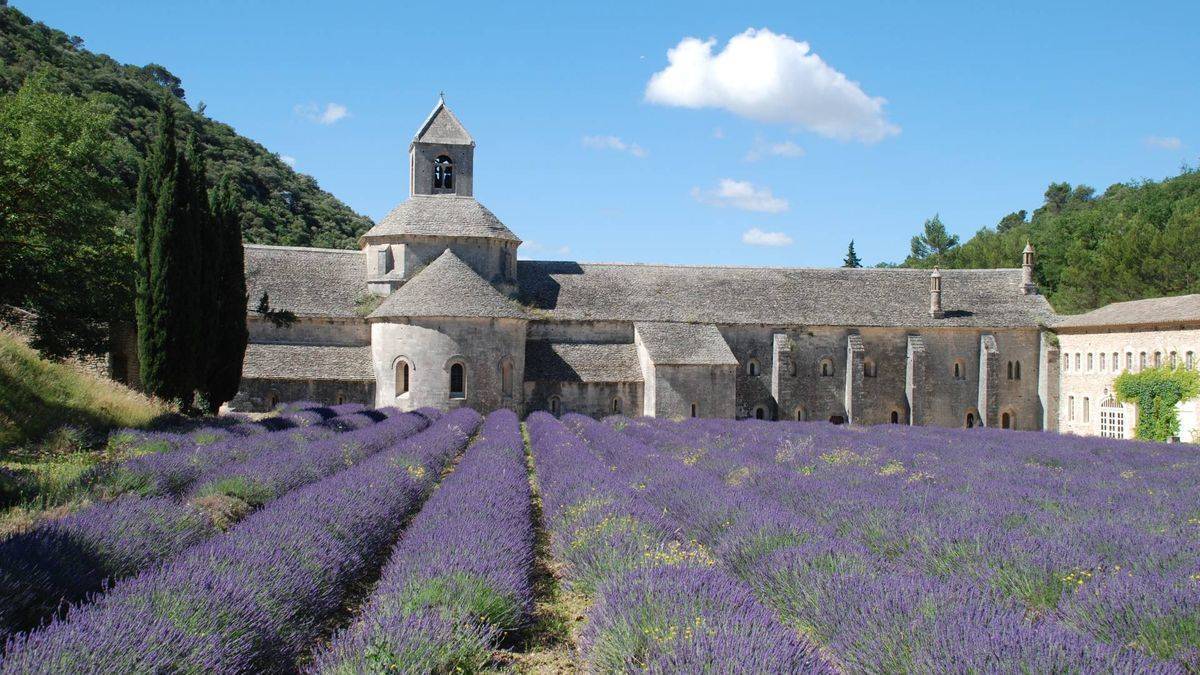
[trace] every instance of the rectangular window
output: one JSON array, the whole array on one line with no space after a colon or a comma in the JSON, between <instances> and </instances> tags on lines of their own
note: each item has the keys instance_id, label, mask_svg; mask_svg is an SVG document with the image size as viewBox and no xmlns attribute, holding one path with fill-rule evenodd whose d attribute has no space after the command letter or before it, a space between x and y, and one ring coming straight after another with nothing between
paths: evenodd
<instances>
[{"instance_id":1,"label":"rectangular window","mask_svg":"<svg viewBox=\"0 0 1200 675\"><path fill-rule=\"evenodd\" d=\"M1086 423L1090 422L1090 401L1088 397L1083 397L1082 402L1082 421Z\"/></svg>"},{"instance_id":2,"label":"rectangular window","mask_svg":"<svg viewBox=\"0 0 1200 675\"><path fill-rule=\"evenodd\" d=\"M1094 366L1093 357L1093 353L1087 353L1087 371L1092 373Z\"/></svg>"},{"instance_id":3,"label":"rectangular window","mask_svg":"<svg viewBox=\"0 0 1200 675\"><path fill-rule=\"evenodd\" d=\"M1074 396L1069 396L1068 399L1067 413L1068 421L1074 421L1075 417L1075 401Z\"/></svg>"},{"instance_id":4,"label":"rectangular window","mask_svg":"<svg viewBox=\"0 0 1200 675\"><path fill-rule=\"evenodd\" d=\"M1176 368L1178 364L1177 357L1177 352L1171 351L1169 355L1169 363L1171 368Z\"/></svg>"},{"instance_id":5,"label":"rectangular window","mask_svg":"<svg viewBox=\"0 0 1200 675\"><path fill-rule=\"evenodd\" d=\"M1133 370L1133 352L1126 352L1125 370Z\"/></svg>"},{"instance_id":6,"label":"rectangular window","mask_svg":"<svg viewBox=\"0 0 1200 675\"><path fill-rule=\"evenodd\" d=\"M1154 353L1154 359L1153 364L1155 368L1161 367L1162 363L1162 354L1159 350Z\"/></svg>"},{"instance_id":7,"label":"rectangular window","mask_svg":"<svg viewBox=\"0 0 1200 675\"><path fill-rule=\"evenodd\" d=\"M1185 367L1190 370L1194 369L1196 365L1194 351L1187 351L1185 358Z\"/></svg>"},{"instance_id":8,"label":"rectangular window","mask_svg":"<svg viewBox=\"0 0 1200 675\"><path fill-rule=\"evenodd\" d=\"M1139 370L1145 369L1147 366L1147 352L1141 352L1139 356Z\"/></svg>"},{"instance_id":9,"label":"rectangular window","mask_svg":"<svg viewBox=\"0 0 1200 675\"><path fill-rule=\"evenodd\" d=\"M1076 352L1075 357L1074 369L1078 372L1081 368L1081 355Z\"/></svg>"},{"instance_id":10,"label":"rectangular window","mask_svg":"<svg viewBox=\"0 0 1200 675\"><path fill-rule=\"evenodd\" d=\"M1104 353L1099 354L1099 369L1103 372L1106 368L1106 358Z\"/></svg>"},{"instance_id":11,"label":"rectangular window","mask_svg":"<svg viewBox=\"0 0 1200 675\"><path fill-rule=\"evenodd\" d=\"M1114 372L1119 370L1119 354L1116 352L1112 353L1112 358L1111 365Z\"/></svg>"}]
</instances>

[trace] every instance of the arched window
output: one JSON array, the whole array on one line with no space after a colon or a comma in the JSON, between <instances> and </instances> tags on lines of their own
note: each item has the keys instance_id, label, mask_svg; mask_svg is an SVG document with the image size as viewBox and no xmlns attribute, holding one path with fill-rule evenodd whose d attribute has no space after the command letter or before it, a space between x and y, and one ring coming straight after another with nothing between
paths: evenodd
<instances>
[{"instance_id":1,"label":"arched window","mask_svg":"<svg viewBox=\"0 0 1200 675\"><path fill-rule=\"evenodd\" d=\"M1074 370L1077 372L1081 370L1081 354L1076 352L1074 363Z\"/></svg>"},{"instance_id":2,"label":"arched window","mask_svg":"<svg viewBox=\"0 0 1200 675\"><path fill-rule=\"evenodd\" d=\"M1132 371L1134 367L1133 356L1133 352L1126 352L1125 363L1125 369L1131 371Z\"/></svg>"},{"instance_id":3,"label":"arched window","mask_svg":"<svg viewBox=\"0 0 1200 675\"><path fill-rule=\"evenodd\" d=\"M501 249L499 253L499 264L500 276L507 279L510 275L509 268L509 259L507 250Z\"/></svg>"},{"instance_id":4,"label":"arched window","mask_svg":"<svg viewBox=\"0 0 1200 675\"><path fill-rule=\"evenodd\" d=\"M877 376L877 371L875 362L870 359L864 359L863 364L863 376L869 378L873 378Z\"/></svg>"},{"instance_id":5,"label":"arched window","mask_svg":"<svg viewBox=\"0 0 1200 675\"><path fill-rule=\"evenodd\" d=\"M513 366L510 358L506 357L501 361L500 368L501 392L504 397L509 397L513 396Z\"/></svg>"},{"instance_id":6,"label":"arched window","mask_svg":"<svg viewBox=\"0 0 1200 675\"><path fill-rule=\"evenodd\" d=\"M612 402L612 414L621 414L622 410L622 402L620 398L614 398Z\"/></svg>"},{"instance_id":7,"label":"arched window","mask_svg":"<svg viewBox=\"0 0 1200 675\"><path fill-rule=\"evenodd\" d=\"M339 390L335 396L335 405L340 405L346 402L345 394Z\"/></svg>"},{"instance_id":8,"label":"arched window","mask_svg":"<svg viewBox=\"0 0 1200 675\"><path fill-rule=\"evenodd\" d=\"M1189 370L1193 370L1196 366L1195 353L1192 351L1187 351L1185 357L1185 367Z\"/></svg>"},{"instance_id":9,"label":"arched window","mask_svg":"<svg viewBox=\"0 0 1200 675\"><path fill-rule=\"evenodd\" d=\"M899 424L899 412L895 410L890 413L890 424Z\"/></svg>"},{"instance_id":10,"label":"arched window","mask_svg":"<svg viewBox=\"0 0 1200 675\"><path fill-rule=\"evenodd\" d=\"M451 159L445 155L441 155L435 159L433 175L435 189L452 190L454 186L453 165Z\"/></svg>"},{"instance_id":11,"label":"arched window","mask_svg":"<svg viewBox=\"0 0 1200 675\"><path fill-rule=\"evenodd\" d=\"M1100 408L1100 433L1101 437L1121 439L1125 437L1124 407L1112 397L1102 402Z\"/></svg>"},{"instance_id":12,"label":"arched window","mask_svg":"<svg viewBox=\"0 0 1200 675\"><path fill-rule=\"evenodd\" d=\"M268 395L267 400L267 410L274 410L278 406L280 401L279 396L275 391L271 391Z\"/></svg>"},{"instance_id":13,"label":"arched window","mask_svg":"<svg viewBox=\"0 0 1200 675\"><path fill-rule=\"evenodd\" d=\"M1102 371L1106 370L1106 357L1105 353L1099 353L1099 370Z\"/></svg>"},{"instance_id":14,"label":"arched window","mask_svg":"<svg viewBox=\"0 0 1200 675\"><path fill-rule=\"evenodd\" d=\"M1178 359L1176 350L1169 353L1169 364L1171 368L1176 368L1178 364Z\"/></svg>"},{"instance_id":15,"label":"arched window","mask_svg":"<svg viewBox=\"0 0 1200 675\"><path fill-rule=\"evenodd\" d=\"M1067 415L1068 421L1075 421L1075 396L1069 396L1068 399L1067 411Z\"/></svg>"},{"instance_id":16,"label":"arched window","mask_svg":"<svg viewBox=\"0 0 1200 675\"><path fill-rule=\"evenodd\" d=\"M758 360L752 357L747 363L746 369L747 375L752 376L758 376L760 373L760 365Z\"/></svg>"},{"instance_id":17,"label":"arched window","mask_svg":"<svg viewBox=\"0 0 1200 675\"><path fill-rule=\"evenodd\" d=\"M1119 352L1113 352L1111 356L1111 367L1114 372L1119 370Z\"/></svg>"},{"instance_id":18,"label":"arched window","mask_svg":"<svg viewBox=\"0 0 1200 675\"><path fill-rule=\"evenodd\" d=\"M1012 361L1007 361L1007 380L1014 380L1014 369Z\"/></svg>"},{"instance_id":19,"label":"arched window","mask_svg":"<svg viewBox=\"0 0 1200 675\"><path fill-rule=\"evenodd\" d=\"M556 416L560 415L561 409L561 404L560 400L558 396L551 396L549 399L549 403L550 413Z\"/></svg>"},{"instance_id":20,"label":"arched window","mask_svg":"<svg viewBox=\"0 0 1200 675\"><path fill-rule=\"evenodd\" d=\"M1090 401L1089 397L1083 397L1082 402L1082 422L1086 423L1090 422Z\"/></svg>"},{"instance_id":21,"label":"arched window","mask_svg":"<svg viewBox=\"0 0 1200 675\"><path fill-rule=\"evenodd\" d=\"M1007 412L1003 412L1001 416L1001 429L1013 429L1013 417L1011 413Z\"/></svg>"},{"instance_id":22,"label":"arched window","mask_svg":"<svg viewBox=\"0 0 1200 675\"><path fill-rule=\"evenodd\" d=\"M1014 361L1014 369L1015 375L1014 380L1021 380L1021 365L1020 361Z\"/></svg>"},{"instance_id":23,"label":"arched window","mask_svg":"<svg viewBox=\"0 0 1200 675\"><path fill-rule=\"evenodd\" d=\"M694 418L698 417L698 405L693 402L690 406L690 417Z\"/></svg>"},{"instance_id":24,"label":"arched window","mask_svg":"<svg viewBox=\"0 0 1200 675\"><path fill-rule=\"evenodd\" d=\"M1153 367L1157 368L1161 367L1162 363L1162 351L1155 351L1154 354Z\"/></svg>"},{"instance_id":25,"label":"arched window","mask_svg":"<svg viewBox=\"0 0 1200 675\"><path fill-rule=\"evenodd\" d=\"M967 412L965 420L965 428L974 428L976 425L976 418L974 412Z\"/></svg>"},{"instance_id":26,"label":"arched window","mask_svg":"<svg viewBox=\"0 0 1200 675\"><path fill-rule=\"evenodd\" d=\"M807 414L805 408L802 406L800 406L795 409L795 417L796 421L807 421Z\"/></svg>"},{"instance_id":27,"label":"arched window","mask_svg":"<svg viewBox=\"0 0 1200 675\"><path fill-rule=\"evenodd\" d=\"M765 419L765 408L762 406L757 406L754 411L754 416L756 420L761 420Z\"/></svg>"},{"instance_id":28,"label":"arched window","mask_svg":"<svg viewBox=\"0 0 1200 675\"><path fill-rule=\"evenodd\" d=\"M821 360L820 365L820 375L823 377L832 377L834 374L834 365L832 359L826 358Z\"/></svg>"},{"instance_id":29,"label":"arched window","mask_svg":"<svg viewBox=\"0 0 1200 675\"><path fill-rule=\"evenodd\" d=\"M455 363L450 366L449 381L449 398L454 399L465 399L465 369L462 363Z\"/></svg>"},{"instance_id":30,"label":"arched window","mask_svg":"<svg viewBox=\"0 0 1200 675\"><path fill-rule=\"evenodd\" d=\"M967 376L966 369L966 364L964 360L958 358L953 365L953 375L956 380L965 380Z\"/></svg>"},{"instance_id":31,"label":"arched window","mask_svg":"<svg viewBox=\"0 0 1200 675\"><path fill-rule=\"evenodd\" d=\"M1147 353L1143 351L1144 352L1140 352L1139 359L1139 370L1145 369L1147 367L1148 363L1147 357Z\"/></svg>"},{"instance_id":32,"label":"arched window","mask_svg":"<svg viewBox=\"0 0 1200 675\"><path fill-rule=\"evenodd\" d=\"M395 365L395 389L397 397L408 394L410 389L410 365L405 359L398 359Z\"/></svg>"},{"instance_id":33,"label":"arched window","mask_svg":"<svg viewBox=\"0 0 1200 675\"><path fill-rule=\"evenodd\" d=\"M1092 372L1094 368L1094 357L1093 353L1088 353L1086 361L1087 365L1087 371Z\"/></svg>"}]
</instances>

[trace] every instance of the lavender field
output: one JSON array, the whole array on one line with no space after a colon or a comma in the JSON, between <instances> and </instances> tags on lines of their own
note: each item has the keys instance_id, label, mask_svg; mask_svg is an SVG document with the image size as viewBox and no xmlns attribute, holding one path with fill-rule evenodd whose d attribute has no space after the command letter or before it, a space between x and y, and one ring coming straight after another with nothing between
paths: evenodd
<instances>
[{"instance_id":1,"label":"lavender field","mask_svg":"<svg viewBox=\"0 0 1200 675\"><path fill-rule=\"evenodd\" d=\"M272 420L175 434L117 434L116 441L145 447L145 454L95 475L95 500L74 513L0 542L1 673L306 672L316 673L449 672L991 673L1200 672L1200 456L1195 446L1146 444L1009 431L837 426L820 423L565 417L533 412L523 423L511 412L365 410L296 404Z\"/></svg>"}]
</instances>

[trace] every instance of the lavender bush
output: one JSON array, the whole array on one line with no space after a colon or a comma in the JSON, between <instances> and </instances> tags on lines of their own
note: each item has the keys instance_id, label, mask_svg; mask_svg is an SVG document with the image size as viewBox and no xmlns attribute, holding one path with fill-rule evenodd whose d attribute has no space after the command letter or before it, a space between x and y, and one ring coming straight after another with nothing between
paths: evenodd
<instances>
[{"instance_id":1,"label":"lavender bush","mask_svg":"<svg viewBox=\"0 0 1200 675\"><path fill-rule=\"evenodd\" d=\"M64 619L9 641L0 673L113 672L287 672L341 608L349 590L377 565L380 556L397 537L397 524L416 511L451 458L463 449L479 422L478 414L462 408L443 417L426 430L355 467L291 493L248 518L227 533L194 547L172 563L119 583L95 603L73 608Z\"/></svg>"},{"instance_id":2,"label":"lavender bush","mask_svg":"<svg viewBox=\"0 0 1200 675\"><path fill-rule=\"evenodd\" d=\"M518 418L509 410L493 412L483 424L482 431L458 465L405 531L360 619L317 655L312 671L323 673L382 671L407 672L472 672L483 668L489 659L493 641L524 626L532 604L531 574L534 540L530 488Z\"/></svg>"},{"instance_id":3,"label":"lavender bush","mask_svg":"<svg viewBox=\"0 0 1200 675\"><path fill-rule=\"evenodd\" d=\"M599 672L694 672L709 671L749 673L835 672L813 647L788 628L754 598L748 586L716 567L706 547L676 534L681 526L643 498L644 484L630 483L617 465L602 463L581 438L546 413L534 413L527 421L542 494L547 527L552 531L555 554L572 565L566 575L572 586L596 598L582 642L589 668Z\"/></svg>"}]
</instances>

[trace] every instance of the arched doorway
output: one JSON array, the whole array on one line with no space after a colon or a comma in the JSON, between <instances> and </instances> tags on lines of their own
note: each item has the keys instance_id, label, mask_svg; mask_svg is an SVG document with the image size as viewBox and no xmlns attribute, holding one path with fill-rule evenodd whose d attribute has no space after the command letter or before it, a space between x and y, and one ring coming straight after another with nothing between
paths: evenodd
<instances>
[{"instance_id":1,"label":"arched doorway","mask_svg":"<svg viewBox=\"0 0 1200 675\"><path fill-rule=\"evenodd\" d=\"M899 412L894 410L890 414L890 424L899 424Z\"/></svg>"},{"instance_id":2,"label":"arched doorway","mask_svg":"<svg viewBox=\"0 0 1200 675\"><path fill-rule=\"evenodd\" d=\"M841 425L845 423L845 418L841 415L834 415L829 418L829 423L836 425Z\"/></svg>"},{"instance_id":3,"label":"arched doorway","mask_svg":"<svg viewBox=\"0 0 1200 675\"><path fill-rule=\"evenodd\" d=\"M1013 415L1008 412L1003 412L1001 416L1001 429L1013 429Z\"/></svg>"},{"instance_id":4,"label":"arched doorway","mask_svg":"<svg viewBox=\"0 0 1200 675\"><path fill-rule=\"evenodd\" d=\"M974 428L976 425L976 418L974 412L967 412L965 420L965 428Z\"/></svg>"},{"instance_id":5,"label":"arched doorway","mask_svg":"<svg viewBox=\"0 0 1200 675\"><path fill-rule=\"evenodd\" d=\"M754 416L756 420L761 420L765 419L765 408L762 406L757 406L754 411Z\"/></svg>"}]
</instances>

